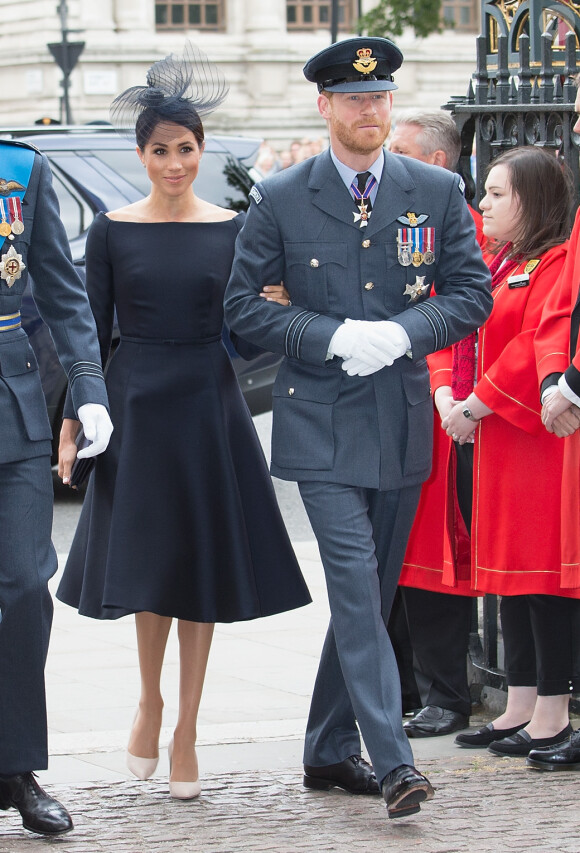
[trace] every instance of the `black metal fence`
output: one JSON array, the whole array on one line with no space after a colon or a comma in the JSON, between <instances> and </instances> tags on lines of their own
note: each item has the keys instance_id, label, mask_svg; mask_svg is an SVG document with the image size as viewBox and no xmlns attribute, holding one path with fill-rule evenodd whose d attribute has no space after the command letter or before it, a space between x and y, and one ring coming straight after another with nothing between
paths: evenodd
<instances>
[{"instance_id":1,"label":"black metal fence","mask_svg":"<svg viewBox=\"0 0 580 853\"><path fill-rule=\"evenodd\" d=\"M504 150L525 145L534 145L552 150L571 168L579 204L580 200L579 138L573 133L576 86L575 77L580 70L577 65L576 35L570 31L565 38L564 61L555 66L551 34L541 35L541 67L532 70L530 63L530 37L526 33L519 36L519 62L516 68L508 64L508 35L497 36L497 64L492 70L488 66L488 38L484 35L477 36L477 68L465 97L454 97L443 107L450 111L461 135L462 151L458 170L466 182L466 197L476 205L484 194L485 171L492 160Z\"/></svg>"}]
</instances>

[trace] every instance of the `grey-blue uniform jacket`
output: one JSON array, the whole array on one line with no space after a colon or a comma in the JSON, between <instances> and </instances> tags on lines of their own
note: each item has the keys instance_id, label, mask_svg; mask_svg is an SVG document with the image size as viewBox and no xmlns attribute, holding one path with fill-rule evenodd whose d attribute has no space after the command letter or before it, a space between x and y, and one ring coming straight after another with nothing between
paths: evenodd
<instances>
[{"instance_id":1,"label":"grey-blue uniform jacket","mask_svg":"<svg viewBox=\"0 0 580 853\"><path fill-rule=\"evenodd\" d=\"M476 241L473 220L463 197L460 178L446 170L386 152L382 177L367 228L354 221L354 203L327 151L254 186L251 206L239 238L225 301L225 320L238 335L284 356L273 391L272 473L280 478L299 481L318 480L377 489L395 489L420 483L429 475L432 452L432 411L429 377L425 356L462 338L482 324L491 311L490 276ZM341 369L342 359L327 357L330 338L345 318L370 321L392 319L404 327L410 339L412 353L367 377L351 376ZM399 262L397 238L400 230L416 219L424 227L434 228L435 263L405 266ZM291 308L268 302L258 295L263 285L284 281L292 302ZM414 285L418 276L425 276L423 295L415 302L405 291L407 284ZM436 295L429 297L430 283L435 282Z\"/></svg>"},{"instance_id":2,"label":"grey-blue uniform jacket","mask_svg":"<svg viewBox=\"0 0 580 853\"><path fill-rule=\"evenodd\" d=\"M10 287L5 279L0 280L0 316L18 314L30 272L33 281L32 294L40 314L49 327L59 358L68 377L75 409L88 402L108 404L94 322L84 287L73 265L65 230L60 218L56 196L52 187L50 166L45 156L36 151L29 182L22 203L24 232L12 240L5 239L0 254L5 255L12 246L26 268ZM23 328L0 332L0 464L51 453L51 431L34 352ZM10 147L21 143L1 140L0 145L0 177L10 181Z\"/></svg>"}]
</instances>

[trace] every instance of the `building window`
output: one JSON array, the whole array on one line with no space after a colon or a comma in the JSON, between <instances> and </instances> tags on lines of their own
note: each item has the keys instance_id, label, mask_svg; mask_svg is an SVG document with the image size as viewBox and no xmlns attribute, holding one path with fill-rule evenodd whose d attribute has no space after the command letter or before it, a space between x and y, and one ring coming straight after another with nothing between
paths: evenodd
<instances>
[{"instance_id":1,"label":"building window","mask_svg":"<svg viewBox=\"0 0 580 853\"><path fill-rule=\"evenodd\" d=\"M443 0L442 9L443 21L445 25L459 32L479 32L479 23L478 4L477 0Z\"/></svg>"},{"instance_id":2,"label":"building window","mask_svg":"<svg viewBox=\"0 0 580 853\"><path fill-rule=\"evenodd\" d=\"M287 28L291 30L328 29L331 25L331 9L332 3L328 0L287 0ZM351 31L356 22L356 17L353 11L353 0L339 0L339 17L338 26L339 30Z\"/></svg>"},{"instance_id":3,"label":"building window","mask_svg":"<svg viewBox=\"0 0 580 853\"><path fill-rule=\"evenodd\" d=\"M155 9L157 30L184 29L221 30L224 26L224 0L212 0L212 2L203 2L203 0L156 0Z\"/></svg>"}]
</instances>

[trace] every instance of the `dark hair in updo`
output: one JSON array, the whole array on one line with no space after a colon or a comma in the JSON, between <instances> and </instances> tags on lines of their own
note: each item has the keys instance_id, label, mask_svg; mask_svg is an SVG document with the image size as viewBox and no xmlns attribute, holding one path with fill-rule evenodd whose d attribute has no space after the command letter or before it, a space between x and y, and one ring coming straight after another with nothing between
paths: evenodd
<instances>
[{"instance_id":1,"label":"dark hair in updo","mask_svg":"<svg viewBox=\"0 0 580 853\"><path fill-rule=\"evenodd\" d=\"M186 127L194 136L200 148L204 142L204 131L202 122L196 109L189 100L181 98L176 101L156 106L147 106L139 115L136 122L135 130L136 140L139 148L142 152L150 139L156 127L161 123L172 123Z\"/></svg>"}]
</instances>

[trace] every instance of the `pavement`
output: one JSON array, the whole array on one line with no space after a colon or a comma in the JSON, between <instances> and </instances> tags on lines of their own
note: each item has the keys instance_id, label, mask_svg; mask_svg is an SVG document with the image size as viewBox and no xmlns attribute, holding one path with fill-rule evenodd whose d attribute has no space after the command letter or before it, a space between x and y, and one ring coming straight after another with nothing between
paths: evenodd
<instances>
[{"instance_id":1,"label":"pavement","mask_svg":"<svg viewBox=\"0 0 580 853\"><path fill-rule=\"evenodd\" d=\"M437 853L525 851L529 853L580 853L580 773L542 773L526 768L522 759L499 759L486 752L455 748L452 736L413 740L416 766L429 776L437 796L414 817L389 821L381 797L350 796L336 789L329 793L308 791L301 785L302 740L318 659L329 615L322 568L314 541L293 543L314 600L312 604L297 611L251 622L216 626L198 725L198 753L203 792L198 800L182 802L169 798L167 746L177 714L178 655L175 631L170 635L163 680L165 707L159 767L153 779L139 783L125 768L125 747L138 700L139 682L133 618L103 623L80 617L75 611L57 602L47 670L50 769L39 773L39 782L68 807L76 824L74 832L53 840L25 833L17 811L0 812L0 853L31 853L45 847L60 853L259 853L375 851ZM489 718L480 708L470 722L477 727ZM67 554L59 554L59 563L63 565Z\"/></svg>"}]
</instances>

